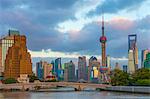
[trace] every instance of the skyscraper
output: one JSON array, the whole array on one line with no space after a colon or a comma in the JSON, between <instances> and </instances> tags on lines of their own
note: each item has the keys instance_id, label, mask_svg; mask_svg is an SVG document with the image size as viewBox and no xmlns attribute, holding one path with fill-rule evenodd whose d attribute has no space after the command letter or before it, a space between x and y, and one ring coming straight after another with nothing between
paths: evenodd
<instances>
[{"instance_id":1,"label":"skyscraper","mask_svg":"<svg viewBox=\"0 0 150 99\"><path fill-rule=\"evenodd\" d=\"M61 80L63 76L62 72L63 74L63 72L61 64L61 58L57 58L55 61L54 67L54 71L56 76L58 80Z\"/></svg>"},{"instance_id":2,"label":"skyscraper","mask_svg":"<svg viewBox=\"0 0 150 99\"><path fill-rule=\"evenodd\" d=\"M83 79L83 80L87 80L86 69L86 57L84 55L83 57L79 57L78 60L78 80Z\"/></svg>"},{"instance_id":3,"label":"skyscraper","mask_svg":"<svg viewBox=\"0 0 150 99\"><path fill-rule=\"evenodd\" d=\"M50 64L47 62L43 62L43 66L44 74L44 80L46 80L47 76L52 75L52 64Z\"/></svg>"},{"instance_id":4,"label":"skyscraper","mask_svg":"<svg viewBox=\"0 0 150 99\"><path fill-rule=\"evenodd\" d=\"M106 65L108 69L108 74L110 74L111 68L111 59L109 55L107 55L106 60Z\"/></svg>"},{"instance_id":5,"label":"skyscraper","mask_svg":"<svg viewBox=\"0 0 150 99\"><path fill-rule=\"evenodd\" d=\"M98 62L97 58L93 56L89 59L88 73L88 82L98 82L100 73L99 69L100 65L100 62Z\"/></svg>"},{"instance_id":6,"label":"skyscraper","mask_svg":"<svg viewBox=\"0 0 150 99\"><path fill-rule=\"evenodd\" d=\"M73 62L71 61L67 63L65 63L64 74L64 81L75 81L76 80L75 73L75 66Z\"/></svg>"},{"instance_id":7,"label":"skyscraper","mask_svg":"<svg viewBox=\"0 0 150 99\"><path fill-rule=\"evenodd\" d=\"M146 58L146 56L150 51L149 49L145 49L147 50L142 50L141 59L141 67L144 67L144 62Z\"/></svg>"},{"instance_id":8,"label":"skyscraper","mask_svg":"<svg viewBox=\"0 0 150 99\"><path fill-rule=\"evenodd\" d=\"M135 34L131 34L133 35L129 35L128 38L128 54L131 49L133 52L133 58L135 70L139 69L138 68L138 54L137 41L137 35ZM128 64L128 66L129 66L129 65Z\"/></svg>"},{"instance_id":9,"label":"skyscraper","mask_svg":"<svg viewBox=\"0 0 150 99\"><path fill-rule=\"evenodd\" d=\"M149 51L146 55L146 59L144 61L144 68L150 69L150 53Z\"/></svg>"},{"instance_id":10,"label":"skyscraper","mask_svg":"<svg viewBox=\"0 0 150 99\"><path fill-rule=\"evenodd\" d=\"M0 52L1 57L0 64L0 77L2 74L3 71L4 73L5 65L5 61L6 57L9 47L11 47L14 43L14 37L15 35L19 35L19 31L13 30L9 30L8 33L8 35L4 37L1 37L0 42L1 54Z\"/></svg>"},{"instance_id":11,"label":"skyscraper","mask_svg":"<svg viewBox=\"0 0 150 99\"><path fill-rule=\"evenodd\" d=\"M127 69L127 65L123 65L123 71L127 73L128 67Z\"/></svg>"},{"instance_id":12,"label":"skyscraper","mask_svg":"<svg viewBox=\"0 0 150 99\"><path fill-rule=\"evenodd\" d=\"M2 76L2 40L0 38L0 76ZM1 79L0 78L0 80L1 80Z\"/></svg>"},{"instance_id":13,"label":"skyscraper","mask_svg":"<svg viewBox=\"0 0 150 99\"><path fill-rule=\"evenodd\" d=\"M116 62L115 69L116 69L120 70L120 66L118 62Z\"/></svg>"},{"instance_id":14,"label":"skyscraper","mask_svg":"<svg viewBox=\"0 0 150 99\"><path fill-rule=\"evenodd\" d=\"M27 51L26 42L26 37L23 35L15 35L14 38L14 44L10 47L9 47L6 57L5 64L4 77L7 78L17 78L21 75L31 75L32 73L32 69L31 56L29 52Z\"/></svg>"},{"instance_id":15,"label":"skyscraper","mask_svg":"<svg viewBox=\"0 0 150 99\"><path fill-rule=\"evenodd\" d=\"M134 57L133 50L129 50L128 57L128 71L131 75L132 74L135 72L135 64Z\"/></svg>"},{"instance_id":16,"label":"skyscraper","mask_svg":"<svg viewBox=\"0 0 150 99\"><path fill-rule=\"evenodd\" d=\"M38 62L36 64L36 76L37 76L39 80L43 80L44 78L44 72L42 64L42 61Z\"/></svg>"}]
</instances>

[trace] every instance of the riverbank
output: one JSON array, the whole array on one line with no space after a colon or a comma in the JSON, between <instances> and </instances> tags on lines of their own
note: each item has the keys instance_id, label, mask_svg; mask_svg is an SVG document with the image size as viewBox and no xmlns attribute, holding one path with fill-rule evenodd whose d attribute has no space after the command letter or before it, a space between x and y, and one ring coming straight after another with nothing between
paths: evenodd
<instances>
[{"instance_id":1,"label":"riverbank","mask_svg":"<svg viewBox=\"0 0 150 99\"><path fill-rule=\"evenodd\" d=\"M150 87L136 86L110 86L112 87L102 88L98 88L98 90L110 91L119 92L125 92L136 93L149 94L150 94Z\"/></svg>"}]
</instances>

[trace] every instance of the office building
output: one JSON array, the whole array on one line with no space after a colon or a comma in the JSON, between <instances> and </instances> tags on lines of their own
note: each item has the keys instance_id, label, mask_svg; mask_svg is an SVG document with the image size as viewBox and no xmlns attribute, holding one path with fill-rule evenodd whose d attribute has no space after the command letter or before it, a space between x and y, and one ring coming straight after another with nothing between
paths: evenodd
<instances>
[{"instance_id":1,"label":"office building","mask_svg":"<svg viewBox=\"0 0 150 99\"><path fill-rule=\"evenodd\" d=\"M144 68L144 62L146 58L146 56L150 51L149 49L145 49L147 50L142 50L141 57L141 67Z\"/></svg>"},{"instance_id":2,"label":"office building","mask_svg":"<svg viewBox=\"0 0 150 99\"><path fill-rule=\"evenodd\" d=\"M23 74L30 75L32 74L32 69L31 56L29 52L27 51L26 42L26 37L23 35L14 35L14 43L11 47L10 46L6 55L5 64L4 77L7 78L16 78L16 79L21 75Z\"/></svg>"},{"instance_id":3,"label":"office building","mask_svg":"<svg viewBox=\"0 0 150 99\"><path fill-rule=\"evenodd\" d=\"M128 54L131 49L133 51L133 55L134 67L136 71L138 68L138 54L137 41L137 35L135 34L131 34L133 35L128 35ZM130 67L130 65L128 65L129 67ZM130 68L129 68L129 69L130 69Z\"/></svg>"},{"instance_id":4,"label":"office building","mask_svg":"<svg viewBox=\"0 0 150 99\"><path fill-rule=\"evenodd\" d=\"M123 65L123 71L127 73L128 67L127 69L127 65Z\"/></svg>"},{"instance_id":5,"label":"office building","mask_svg":"<svg viewBox=\"0 0 150 99\"><path fill-rule=\"evenodd\" d=\"M5 65L5 61L6 57L9 47L11 47L14 43L14 37L15 35L19 35L19 31L13 30L9 30L8 33L8 35L3 37L1 37L0 42L0 57L1 55L0 59L1 57L0 64L0 76L1 76L3 72L4 74Z\"/></svg>"},{"instance_id":6,"label":"office building","mask_svg":"<svg viewBox=\"0 0 150 99\"><path fill-rule=\"evenodd\" d=\"M136 70L134 58L134 54L133 50L129 50L128 57L128 73L133 74L135 71Z\"/></svg>"},{"instance_id":7,"label":"office building","mask_svg":"<svg viewBox=\"0 0 150 99\"><path fill-rule=\"evenodd\" d=\"M144 68L150 69L150 52L146 54L146 59L144 61Z\"/></svg>"},{"instance_id":8,"label":"office building","mask_svg":"<svg viewBox=\"0 0 150 99\"><path fill-rule=\"evenodd\" d=\"M47 76L51 76L50 75L52 76L52 64L50 64L46 62L43 63L44 76L44 80L46 80Z\"/></svg>"},{"instance_id":9,"label":"office building","mask_svg":"<svg viewBox=\"0 0 150 99\"><path fill-rule=\"evenodd\" d=\"M116 62L115 67L115 69L120 70L121 70L120 66L118 62Z\"/></svg>"},{"instance_id":10,"label":"office building","mask_svg":"<svg viewBox=\"0 0 150 99\"><path fill-rule=\"evenodd\" d=\"M57 58L55 61L54 68L54 73L56 76L58 80L62 80L63 74L63 72L61 64L61 58Z\"/></svg>"},{"instance_id":11,"label":"office building","mask_svg":"<svg viewBox=\"0 0 150 99\"><path fill-rule=\"evenodd\" d=\"M108 74L110 74L111 68L111 59L109 55L107 55L106 60L106 65L108 69L107 73L108 71Z\"/></svg>"},{"instance_id":12,"label":"office building","mask_svg":"<svg viewBox=\"0 0 150 99\"><path fill-rule=\"evenodd\" d=\"M98 62L97 58L93 56L89 59L88 75L88 82L98 82L100 73L99 69L100 67L100 62Z\"/></svg>"},{"instance_id":13,"label":"office building","mask_svg":"<svg viewBox=\"0 0 150 99\"><path fill-rule=\"evenodd\" d=\"M70 62L63 64L65 65L64 70L64 81L69 82L76 81L75 72L75 65L71 60Z\"/></svg>"},{"instance_id":14,"label":"office building","mask_svg":"<svg viewBox=\"0 0 150 99\"><path fill-rule=\"evenodd\" d=\"M36 64L36 76L37 76L39 80L43 80L44 78L44 73L42 61L38 62Z\"/></svg>"},{"instance_id":15,"label":"office building","mask_svg":"<svg viewBox=\"0 0 150 99\"><path fill-rule=\"evenodd\" d=\"M82 79L86 81L87 81L86 68L87 68L86 63L86 57L84 56L82 57L78 57L78 80Z\"/></svg>"}]
</instances>

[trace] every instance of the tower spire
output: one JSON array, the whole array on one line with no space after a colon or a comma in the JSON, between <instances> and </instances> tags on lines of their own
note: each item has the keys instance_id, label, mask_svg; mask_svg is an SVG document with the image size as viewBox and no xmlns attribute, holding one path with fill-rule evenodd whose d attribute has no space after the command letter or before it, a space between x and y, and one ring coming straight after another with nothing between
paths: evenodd
<instances>
[{"instance_id":1,"label":"tower spire","mask_svg":"<svg viewBox=\"0 0 150 99\"><path fill-rule=\"evenodd\" d=\"M102 11L102 36L104 36L104 17L103 8Z\"/></svg>"}]
</instances>

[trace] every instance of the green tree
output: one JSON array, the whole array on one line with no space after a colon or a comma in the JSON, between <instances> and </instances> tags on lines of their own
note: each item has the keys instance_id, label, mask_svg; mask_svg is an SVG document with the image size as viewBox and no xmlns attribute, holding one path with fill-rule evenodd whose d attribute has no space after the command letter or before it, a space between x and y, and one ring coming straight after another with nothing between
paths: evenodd
<instances>
[{"instance_id":1,"label":"green tree","mask_svg":"<svg viewBox=\"0 0 150 99\"><path fill-rule=\"evenodd\" d=\"M35 74L33 74L29 76L29 82L34 82L34 80L38 80L38 78L39 77L35 76Z\"/></svg>"},{"instance_id":2,"label":"green tree","mask_svg":"<svg viewBox=\"0 0 150 99\"><path fill-rule=\"evenodd\" d=\"M149 85L150 87L150 70L145 68L140 68L142 69L138 69L133 75L132 73L132 81L134 84L135 85Z\"/></svg>"},{"instance_id":3,"label":"green tree","mask_svg":"<svg viewBox=\"0 0 150 99\"><path fill-rule=\"evenodd\" d=\"M115 69L113 72L113 73L111 77L111 84L115 86L124 86L129 84L129 75L125 72L124 72L121 70Z\"/></svg>"},{"instance_id":4,"label":"green tree","mask_svg":"<svg viewBox=\"0 0 150 99\"><path fill-rule=\"evenodd\" d=\"M17 80L14 78L8 78L4 80L5 85L6 84L17 83Z\"/></svg>"}]
</instances>

